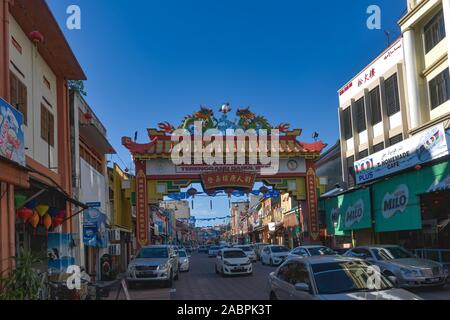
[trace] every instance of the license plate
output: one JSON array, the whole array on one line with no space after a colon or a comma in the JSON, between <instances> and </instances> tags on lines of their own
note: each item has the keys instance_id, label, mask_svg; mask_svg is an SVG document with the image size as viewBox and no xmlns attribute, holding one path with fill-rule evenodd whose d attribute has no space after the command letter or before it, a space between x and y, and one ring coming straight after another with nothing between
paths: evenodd
<instances>
[{"instance_id":1,"label":"license plate","mask_svg":"<svg viewBox=\"0 0 450 320\"><path fill-rule=\"evenodd\" d=\"M246 269L243 268L235 268L235 271L242 272Z\"/></svg>"}]
</instances>

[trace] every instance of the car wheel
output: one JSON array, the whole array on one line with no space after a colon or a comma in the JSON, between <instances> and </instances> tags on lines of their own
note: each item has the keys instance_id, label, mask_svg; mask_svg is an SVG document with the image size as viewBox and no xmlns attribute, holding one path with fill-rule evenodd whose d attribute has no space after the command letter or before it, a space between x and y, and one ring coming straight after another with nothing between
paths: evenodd
<instances>
[{"instance_id":1,"label":"car wheel","mask_svg":"<svg viewBox=\"0 0 450 320\"><path fill-rule=\"evenodd\" d=\"M275 293L273 292L271 292L270 295L270 299L271 301L275 301L278 300L278 299Z\"/></svg>"}]
</instances>

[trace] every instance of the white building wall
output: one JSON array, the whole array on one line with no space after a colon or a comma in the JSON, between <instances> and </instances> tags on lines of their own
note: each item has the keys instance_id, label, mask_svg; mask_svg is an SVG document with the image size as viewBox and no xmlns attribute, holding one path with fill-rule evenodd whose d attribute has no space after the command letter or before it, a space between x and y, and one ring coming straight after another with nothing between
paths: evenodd
<instances>
[{"instance_id":1,"label":"white building wall","mask_svg":"<svg viewBox=\"0 0 450 320\"><path fill-rule=\"evenodd\" d=\"M26 85L28 97L27 106L27 126L25 126L25 140L26 154L30 157L46 167L50 167L57 173L58 161L58 152L57 147L58 143L57 126L58 122L57 103L56 76L37 51L34 45L20 27L14 18L10 14L10 35L15 39L22 49L22 53L17 50L10 39L10 70ZM54 117L54 147L50 147L41 137L41 104L43 104L50 110ZM44 75L50 84L50 90L44 83ZM45 99L51 104L49 106ZM50 152L50 162L49 159L49 150Z\"/></svg>"}]
</instances>

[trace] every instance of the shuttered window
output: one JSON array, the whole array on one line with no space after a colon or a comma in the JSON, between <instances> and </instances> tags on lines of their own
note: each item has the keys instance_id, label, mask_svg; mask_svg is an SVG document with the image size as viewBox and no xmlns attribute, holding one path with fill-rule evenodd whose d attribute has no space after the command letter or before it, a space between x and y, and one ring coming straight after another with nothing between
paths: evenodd
<instances>
[{"instance_id":1,"label":"shuttered window","mask_svg":"<svg viewBox=\"0 0 450 320\"><path fill-rule=\"evenodd\" d=\"M389 142L391 146L394 145L403 141L403 135L401 134L398 135L393 137L389 139Z\"/></svg>"},{"instance_id":2,"label":"shuttered window","mask_svg":"<svg viewBox=\"0 0 450 320\"><path fill-rule=\"evenodd\" d=\"M378 87L370 91L369 95L370 101L372 121L372 125L375 125L381 122L382 120L381 104L380 93L379 87Z\"/></svg>"},{"instance_id":3,"label":"shuttered window","mask_svg":"<svg viewBox=\"0 0 450 320\"><path fill-rule=\"evenodd\" d=\"M20 112L23 114L24 120L24 124L27 125L27 100L28 102L27 95L27 88L19 79L13 72L10 72L10 104Z\"/></svg>"},{"instance_id":4,"label":"shuttered window","mask_svg":"<svg viewBox=\"0 0 450 320\"><path fill-rule=\"evenodd\" d=\"M397 74L395 74L389 78L385 81L385 88L386 100L387 110L388 116L391 116L395 114L400 111L399 92L398 85Z\"/></svg>"},{"instance_id":5,"label":"shuttered window","mask_svg":"<svg viewBox=\"0 0 450 320\"><path fill-rule=\"evenodd\" d=\"M384 143L382 142L373 146L373 153L376 153L382 151L384 148Z\"/></svg>"},{"instance_id":6,"label":"shuttered window","mask_svg":"<svg viewBox=\"0 0 450 320\"><path fill-rule=\"evenodd\" d=\"M426 54L435 47L440 41L446 37L446 33L445 28L443 11L442 10L435 15L427 25L425 25L424 29L425 49Z\"/></svg>"},{"instance_id":7,"label":"shuttered window","mask_svg":"<svg viewBox=\"0 0 450 320\"><path fill-rule=\"evenodd\" d=\"M49 145L54 147L54 117L52 113L42 104L41 105L41 138L49 144Z\"/></svg>"},{"instance_id":8,"label":"shuttered window","mask_svg":"<svg viewBox=\"0 0 450 320\"><path fill-rule=\"evenodd\" d=\"M342 122L342 128L344 135L345 140L351 139L353 135L352 132L352 127L351 112L351 108L349 107L343 111Z\"/></svg>"},{"instance_id":9,"label":"shuttered window","mask_svg":"<svg viewBox=\"0 0 450 320\"><path fill-rule=\"evenodd\" d=\"M355 160L354 156L350 156L352 157L347 158L346 163L347 161L348 175L348 187L350 188L355 186L356 182L354 164Z\"/></svg>"},{"instance_id":10,"label":"shuttered window","mask_svg":"<svg viewBox=\"0 0 450 320\"><path fill-rule=\"evenodd\" d=\"M355 108L355 114L356 128L358 133L360 133L366 130L365 108L364 98L362 98L357 101L356 101L354 106Z\"/></svg>"},{"instance_id":11,"label":"shuttered window","mask_svg":"<svg viewBox=\"0 0 450 320\"><path fill-rule=\"evenodd\" d=\"M368 149L365 150L360 152L359 151L358 157L359 159L363 159L367 157L368 157L369 153L368 154Z\"/></svg>"},{"instance_id":12,"label":"shuttered window","mask_svg":"<svg viewBox=\"0 0 450 320\"><path fill-rule=\"evenodd\" d=\"M439 106L450 99L450 77L449 70L447 67L446 69L430 81L429 83L430 101L432 110Z\"/></svg>"}]
</instances>

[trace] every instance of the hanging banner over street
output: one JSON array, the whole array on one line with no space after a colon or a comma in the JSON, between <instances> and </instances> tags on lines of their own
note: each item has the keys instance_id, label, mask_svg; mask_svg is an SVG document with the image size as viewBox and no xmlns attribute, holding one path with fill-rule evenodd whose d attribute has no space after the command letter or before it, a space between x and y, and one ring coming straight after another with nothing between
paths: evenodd
<instances>
[{"instance_id":1,"label":"hanging banner over street","mask_svg":"<svg viewBox=\"0 0 450 320\"><path fill-rule=\"evenodd\" d=\"M443 124L440 124L414 136L413 137L356 162L354 164L357 184L361 184L413 167L417 165L426 163L439 158L449 155L449 150L450 142L449 133L444 130Z\"/></svg>"}]
</instances>

